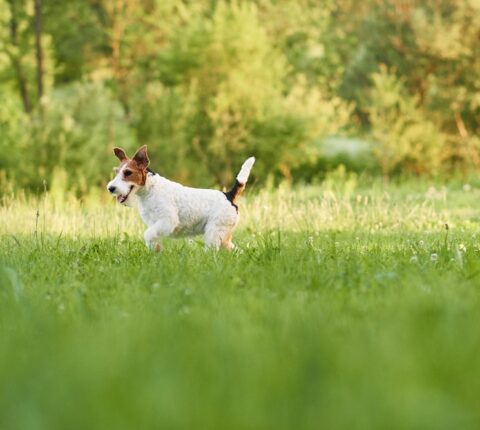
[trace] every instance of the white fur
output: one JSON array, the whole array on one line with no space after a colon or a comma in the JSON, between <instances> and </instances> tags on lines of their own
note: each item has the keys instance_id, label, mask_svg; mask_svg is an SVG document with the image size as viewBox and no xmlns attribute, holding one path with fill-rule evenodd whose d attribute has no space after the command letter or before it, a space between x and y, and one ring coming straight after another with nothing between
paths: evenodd
<instances>
[{"instance_id":1,"label":"white fur","mask_svg":"<svg viewBox=\"0 0 480 430\"><path fill-rule=\"evenodd\" d=\"M115 187L115 191L113 194L117 196L118 195L125 195L129 192L131 184L123 179L123 172L125 168L125 166L121 167L123 168L118 169L118 170L114 179L108 183L107 188L109 190L111 186Z\"/></svg>"},{"instance_id":2,"label":"white fur","mask_svg":"<svg viewBox=\"0 0 480 430\"><path fill-rule=\"evenodd\" d=\"M148 227L144 234L144 238L148 247L155 249L159 248L162 237L177 237L204 234L205 246L217 249L222 246L232 250L231 234L239 219L237 208L227 199L225 194L217 190L190 188L169 180L157 174L148 173L144 187L135 186L128 198L124 203L130 206L137 206L141 217ZM122 173L120 170L116 176L106 187L115 186L116 190L113 194L124 195L129 192L131 185L123 179ZM237 179L241 184L245 184L255 160L252 156L243 165Z\"/></svg>"},{"instance_id":3,"label":"white fur","mask_svg":"<svg viewBox=\"0 0 480 430\"><path fill-rule=\"evenodd\" d=\"M236 178L239 183L243 185L245 185L247 182L249 175L254 163L255 163L255 157L249 157L243 164L239 173L238 174Z\"/></svg>"}]
</instances>

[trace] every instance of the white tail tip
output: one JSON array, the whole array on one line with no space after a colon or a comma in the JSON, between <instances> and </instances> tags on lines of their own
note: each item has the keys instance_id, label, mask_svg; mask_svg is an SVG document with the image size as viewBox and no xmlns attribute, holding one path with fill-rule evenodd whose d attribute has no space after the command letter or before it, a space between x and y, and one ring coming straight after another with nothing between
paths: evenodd
<instances>
[{"instance_id":1,"label":"white tail tip","mask_svg":"<svg viewBox=\"0 0 480 430\"><path fill-rule=\"evenodd\" d=\"M255 162L255 157L249 157L243 164L240 171L237 176L236 178L239 183L243 185L245 185L246 184L251 170Z\"/></svg>"}]
</instances>

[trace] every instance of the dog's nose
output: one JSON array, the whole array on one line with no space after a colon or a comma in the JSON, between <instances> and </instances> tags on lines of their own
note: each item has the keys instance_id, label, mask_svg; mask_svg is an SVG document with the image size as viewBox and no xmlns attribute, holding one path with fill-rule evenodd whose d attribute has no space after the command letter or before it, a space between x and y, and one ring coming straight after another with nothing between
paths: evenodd
<instances>
[{"instance_id":1,"label":"dog's nose","mask_svg":"<svg viewBox=\"0 0 480 430\"><path fill-rule=\"evenodd\" d=\"M116 187L114 186L110 186L109 185L108 190L110 193L114 193L116 189Z\"/></svg>"}]
</instances>

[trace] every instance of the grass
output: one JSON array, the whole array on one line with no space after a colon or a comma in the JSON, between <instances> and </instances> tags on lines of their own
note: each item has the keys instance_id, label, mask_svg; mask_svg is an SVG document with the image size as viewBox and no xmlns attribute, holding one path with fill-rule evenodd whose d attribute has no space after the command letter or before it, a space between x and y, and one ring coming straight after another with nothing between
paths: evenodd
<instances>
[{"instance_id":1,"label":"grass","mask_svg":"<svg viewBox=\"0 0 480 430\"><path fill-rule=\"evenodd\" d=\"M80 201L51 194L37 200L5 197L0 213L0 429L311 429L474 429L480 427L480 289L480 219L477 212L480 187L457 184L433 187L422 183L384 186L375 182L363 187L353 178L331 178L321 186L251 192L241 207L243 217L235 239L243 253L205 252L200 241L168 241L162 254L149 253L141 241L143 227L134 211L95 199Z\"/></svg>"}]
</instances>

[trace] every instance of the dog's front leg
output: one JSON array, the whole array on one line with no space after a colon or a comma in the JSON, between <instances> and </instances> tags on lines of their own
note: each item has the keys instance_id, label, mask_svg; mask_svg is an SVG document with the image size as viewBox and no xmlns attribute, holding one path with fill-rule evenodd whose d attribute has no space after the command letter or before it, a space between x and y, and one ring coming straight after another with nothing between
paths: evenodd
<instances>
[{"instance_id":1,"label":"dog's front leg","mask_svg":"<svg viewBox=\"0 0 480 430\"><path fill-rule=\"evenodd\" d=\"M171 220L167 220L163 219L158 221L147 229L144 234L145 244L152 250L157 251L157 252L161 250L160 243L161 238L170 236L173 232L175 228L175 223Z\"/></svg>"}]
</instances>

